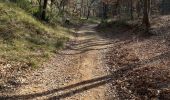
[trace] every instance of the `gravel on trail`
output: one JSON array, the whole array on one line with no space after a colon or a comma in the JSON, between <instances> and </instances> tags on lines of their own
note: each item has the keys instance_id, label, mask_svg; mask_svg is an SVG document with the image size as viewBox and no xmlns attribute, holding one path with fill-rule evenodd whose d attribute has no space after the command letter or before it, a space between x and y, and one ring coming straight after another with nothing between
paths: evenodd
<instances>
[{"instance_id":1,"label":"gravel on trail","mask_svg":"<svg viewBox=\"0 0 170 100\"><path fill-rule=\"evenodd\" d=\"M40 68L37 69L33 72L29 74L28 75L26 79L27 83L16 89L15 93L4 94L8 96L3 97L0 96L1 99L10 100L26 100L24 99L33 100L55 100L59 99L64 100L104 100L109 97L107 91L109 87L107 83L110 81L109 70L106 63L105 55L109 48L113 46L112 41L103 38L99 36L97 32L95 30L96 24L85 24L76 32L77 36L73 39L69 41L64 49L60 51L52 58Z\"/></svg>"}]
</instances>

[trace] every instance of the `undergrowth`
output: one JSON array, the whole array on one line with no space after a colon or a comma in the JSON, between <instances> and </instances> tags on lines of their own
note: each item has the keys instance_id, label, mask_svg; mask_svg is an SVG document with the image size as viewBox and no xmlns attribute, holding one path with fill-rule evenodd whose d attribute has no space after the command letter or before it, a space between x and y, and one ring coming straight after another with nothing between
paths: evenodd
<instances>
[{"instance_id":1,"label":"undergrowth","mask_svg":"<svg viewBox=\"0 0 170 100\"><path fill-rule=\"evenodd\" d=\"M117 20L118 21L108 21L110 22L107 21L100 23L97 28L99 31L112 31L124 29L128 29L126 28L131 29L132 27L133 26L125 21L121 21Z\"/></svg>"},{"instance_id":2,"label":"undergrowth","mask_svg":"<svg viewBox=\"0 0 170 100\"><path fill-rule=\"evenodd\" d=\"M51 55L64 46L64 42L68 40L69 35L67 34L67 30L59 26L58 25L55 29L40 22L35 19L30 15L29 15L23 10L17 7L16 5L8 3L0 3L0 42L0 58L6 61L11 62L9 61L21 62L32 68L36 67L42 64L42 62L46 61Z\"/></svg>"}]
</instances>

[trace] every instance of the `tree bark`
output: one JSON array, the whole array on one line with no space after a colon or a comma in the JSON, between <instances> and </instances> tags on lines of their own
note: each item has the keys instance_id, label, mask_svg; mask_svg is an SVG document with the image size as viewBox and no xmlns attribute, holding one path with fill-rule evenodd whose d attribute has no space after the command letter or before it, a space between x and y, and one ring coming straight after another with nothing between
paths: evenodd
<instances>
[{"instance_id":1,"label":"tree bark","mask_svg":"<svg viewBox=\"0 0 170 100\"><path fill-rule=\"evenodd\" d=\"M42 13L42 0L38 0L39 6L39 12L37 17L40 19L41 19Z\"/></svg>"},{"instance_id":2,"label":"tree bark","mask_svg":"<svg viewBox=\"0 0 170 100\"><path fill-rule=\"evenodd\" d=\"M80 10L81 8L80 13L80 17L84 16L84 0L81 0L81 6Z\"/></svg>"},{"instance_id":3,"label":"tree bark","mask_svg":"<svg viewBox=\"0 0 170 100\"><path fill-rule=\"evenodd\" d=\"M103 20L107 19L107 4L103 3L103 16L102 14Z\"/></svg>"},{"instance_id":4,"label":"tree bark","mask_svg":"<svg viewBox=\"0 0 170 100\"><path fill-rule=\"evenodd\" d=\"M48 0L44 0L43 5L43 9L41 17L42 20L46 20L46 11Z\"/></svg>"},{"instance_id":5,"label":"tree bark","mask_svg":"<svg viewBox=\"0 0 170 100\"><path fill-rule=\"evenodd\" d=\"M130 7L131 19L132 21L134 19L133 12L133 0L130 0Z\"/></svg>"},{"instance_id":6,"label":"tree bark","mask_svg":"<svg viewBox=\"0 0 170 100\"><path fill-rule=\"evenodd\" d=\"M144 0L144 4L143 17L143 24L145 28L145 31L148 32L149 32L150 26L149 14L150 8L149 10L150 4L150 0Z\"/></svg>"}]
</instances>

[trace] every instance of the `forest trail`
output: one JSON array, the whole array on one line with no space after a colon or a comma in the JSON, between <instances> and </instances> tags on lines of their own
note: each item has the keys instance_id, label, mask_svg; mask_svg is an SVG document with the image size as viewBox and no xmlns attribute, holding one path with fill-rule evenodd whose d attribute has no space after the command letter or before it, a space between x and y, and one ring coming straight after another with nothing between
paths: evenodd
<instances>
[{"instance_id":1,"label":"forest trail","mask_svg":"<svg viewBox=\"0 0 170 100\"><path fill-rule=\"evenodd\" d=\"M42 4L33 0L0 0L0 62L0 100L170 100L170 6L170 2L162 2L163 0L155 0L155 2L140 2L144 0L137 0L130 4L121 0L117 0L116 5L115 2L105 4L106 2L95 0L90 0L93 2L88 2L88 0L64 0L68 2L63 2L63 0L41 0ZM103 19L99 15L104 16L102 17L106 20L97 25L97 23ZM152 12L152 16L148 16L149 10ZM89 19L85 20L86 14L88 14ZM71 24L62 26L63 20L65 24ZM43 5L43 12L39 7L41 8ZM87 2L91 4L83 4ZM121 12L117 13L120 9Z\"/></svg>"},{"instance_id":2,"label":"forest trail","mask_svg":"<svg viewBox=\"0 0 170 100\"><path fill-rule=\"evenodd\" d=\"M106 84L108 80L110 79L106 76L109 75L109 69L106 64L105 60L105 55L109 48L110 47L112 46L112 42L99 36L95 30L96 24L84 24L76 33L76 37L72 40L66 44L66 46L64 50L58 52L55 57L50 60L50 61L43 65L43 67L34 71L27 79L28 83L27 83L23 85L13 93L11 94L16 96L6 97L6 99L16 99L43 100L54 100L58 99L65 100L105 100L107 97L108 84Z\"/></svg>"}]
</instances>

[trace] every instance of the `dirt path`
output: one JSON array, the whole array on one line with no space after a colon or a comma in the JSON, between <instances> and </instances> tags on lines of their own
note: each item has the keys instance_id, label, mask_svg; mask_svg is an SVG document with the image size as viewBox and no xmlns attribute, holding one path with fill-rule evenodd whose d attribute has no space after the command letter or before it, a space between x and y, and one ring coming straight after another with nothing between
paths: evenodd
<instances>
[{"instance_id":1,"label":"dirt path","mask_svg":"<svg viewBox=\"0 0 170 100\"><path fill-rule=\"evenodd\" d=\"M43 100L49 99L50 100L54 100L58 99L65 100L106 100L108 87L106 83L110 79L106 76L109 75L109 70L105 62L105 54L108 50L108 48L113 45L112 44L109 40L103 39L99 36L98 36L96 30L95 32L94 28L96 25L87 24L83 26L82 26L77 33L77 37L73 40L69 42L64 50L59 52L55 57L51 59L48 63L44 64L42 68L38 69L30 75L27 79L28 82L15 91L16 95L17 96L11 96L4 98L7 99L13 99L11 100L18 99Z\"/></svg>"}]
</instances>

